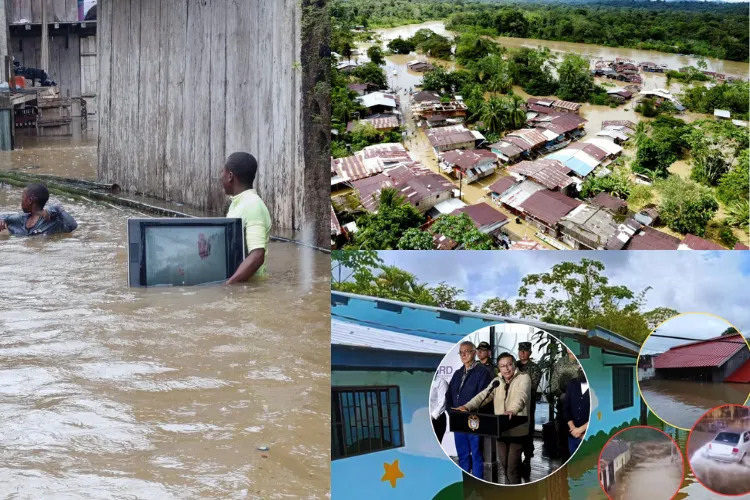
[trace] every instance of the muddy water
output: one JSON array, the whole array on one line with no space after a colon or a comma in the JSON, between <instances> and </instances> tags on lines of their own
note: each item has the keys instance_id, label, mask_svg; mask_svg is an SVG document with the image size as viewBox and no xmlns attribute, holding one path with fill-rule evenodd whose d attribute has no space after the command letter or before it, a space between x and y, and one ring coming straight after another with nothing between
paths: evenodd
<instances>
[{"instance_id":1,"label":"muddy water","mask_svg":"<svg viewBox=\"0 0 750 500\"><path fill-rule=\"evenodd\" d=\"M97 132L95 120L88 120L86 130L81 131L80 119L73 119L72 129L73 135L66 137L37 137L28 135L27 130L23 129L16 136L16 145L17 149L11 152L0 151L0 170L16 170L36 174L49 174L89 180L96 180L97 159Z\"/></svg>"},{"instance_id":2,"label":"muddy water","mask_svg":"<svg viewBox=\"0 0 750 500\"><path fill-rule=\"evenodd\" d=\"M750 388L750 384L706 383L670 380L648 380L639 382L642 395L648 406L660 419L673 426L684 429L691 429L695 423L704 413L710 409L723 404L744 404L747 399Z\"/></svg>"},{"instance_id":3,"label":"muddy water","mask_svg":"<svg viewBox=\"0 0 750 500\"><path fill-rule=\"evenodd\" d=\"M613 496L614 500L638 500L645 498L656 500L668 500L672 498L682 484L683 476L683 465L678 448L671 442L663 442L667 438L661 435L662 441L631 443L632 460L627 465L621 482L617 485Z\"/></svg>"},{"instance_id":4,"label":"muddy water","mask_svg":"<svg viewBox=\"0 0 750 500\"><path fill-rule=\"evenodd\" d=\"M691 434L689 445L690 464L697 478L713 491L727 495L745 494L750 493L750 459L746 458L742 463L732 464L714 461L706 456L707 443L715 437L716 432L706 432L696 431ZM742 498L750 498L749 494ZM740 431L745 429L736 429Z\"/></svg>"},{"instance_id":5,"label":"muddy water","mask_svg":"<svg viewBox=\"0 0 750 500\"><path fill-rule=\"evenodd\" d=\"M242 287L213 286L141 290L127 288L125 222L132 213L62 198L61 203L79 222L79 229L70 235L22 239L0 235L0 497L23 498L324 498L329 490L329 259L324 254L289 244L270 243L269 278ZM20 201L19 189L0 188L0 212L17 211Z\"/></svg>"}]
</instances>

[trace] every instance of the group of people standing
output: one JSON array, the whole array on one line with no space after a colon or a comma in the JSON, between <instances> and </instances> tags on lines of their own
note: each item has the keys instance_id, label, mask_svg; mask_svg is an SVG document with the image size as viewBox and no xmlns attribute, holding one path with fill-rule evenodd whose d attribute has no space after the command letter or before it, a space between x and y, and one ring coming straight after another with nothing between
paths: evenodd
<instances>
[{"instance_id":1,"label":"group of people standing","mask_svg":"<svg viewBox=\"0 0 750 500\"><path fill-rule=\"evenodd\" d=\"M447 409L513 417L527 417L528 422L508 429L497 439L497 456L508 484L521 484L522 477L530 478L531 460L534 455L535 414L539 384L542 378L542 368L531 357L531 342L519 342L518 357L509 352L502 352L493 363L489 342L480 342L476 347L471 341L464 341L458 346L462 367L454 372L450 382L436 376L431 393L430 407L433 427L441 444L447 425ZM586 430L590 411L590 400L586 381L580 366L571 351L553 366L550 389L558 400L558 434L569 437L564 451L572 454L580 443ZM482 450L483 437L475 434L453 432L459 467L478 478L484 478L484 463L492 450Z\"/></svg>"}]
</instances>

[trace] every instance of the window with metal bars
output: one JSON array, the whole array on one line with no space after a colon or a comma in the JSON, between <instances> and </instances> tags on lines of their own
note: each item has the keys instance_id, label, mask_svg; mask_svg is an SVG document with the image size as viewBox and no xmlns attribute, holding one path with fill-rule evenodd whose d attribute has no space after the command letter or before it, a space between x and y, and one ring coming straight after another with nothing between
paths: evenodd
<instances>
[{"instance_id":1,"label":"window with metal bars","mask_svg":"<svg viewBox=\"0 0 750 500\"><path fill-rule=\"evenodd\" d=\"M613 410L618 410L631 407L635 404L633 396L634 391L633 384L634 372L632 366L612 366L612 372L613 388L612 392L613 396Z\"/></svg>"},{"instance_id":2,"label":"window with metal bars","mask_svg":"<svg viewBox=\"0 0 750 500\"><path fill-rule=\"evenodd\" d=\"M370 453L404 446L399 386L377 386L373 387L332 387L332 460Z\"/></svg>"}]
</instances>

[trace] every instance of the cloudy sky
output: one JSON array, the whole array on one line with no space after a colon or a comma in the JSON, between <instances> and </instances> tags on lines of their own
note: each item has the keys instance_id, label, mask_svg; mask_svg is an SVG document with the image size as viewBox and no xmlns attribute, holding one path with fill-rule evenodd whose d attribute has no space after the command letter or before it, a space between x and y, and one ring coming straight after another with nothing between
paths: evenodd
<instances>
[{"instance_id":1,"label":"cloudy sky","mask_svg":"<svg viewBox=\"0 0 750 500\"><path fill-rule=\"evenodd\" d=\"M707 339L719 336L724 331L731 326L728 322L721 318L708 314L702 313L698 314L687 314L681 315L667 321L658 327L654 334L647 339L643 348L643 353L653 354L663 352L674 346L686 344L692 342L684 339ZM653 336L662 335L672 337L682 337L683 339L672 339Z\"/></svg>"},{"instance_id":2,"label":"cloudy sky","mask_svg":"<svg viewBox=\"0 0 750 500\"><path fill-rule=\"evenodd\" d=\"M381 251L380 255L387 264L394 264L414 274L422 281L434 285L442 281L465 290L464 297L478 304L491 297L516 299L520 280L527 274L546 272L555 264L565 261L578 261L582 258L597 259L606 265L605 275L610 279L610 284L624 285L636 292L650 285L653 289L647 294L646 308L670 307L682 312L706 312L722 317L743 332L750 330L750 260L750 252L736 251L703 252L693 251L616 251L584 252L562 251L423 251ZM721 333L722 328L713 335Z\"/></svg>"}]
</instances>

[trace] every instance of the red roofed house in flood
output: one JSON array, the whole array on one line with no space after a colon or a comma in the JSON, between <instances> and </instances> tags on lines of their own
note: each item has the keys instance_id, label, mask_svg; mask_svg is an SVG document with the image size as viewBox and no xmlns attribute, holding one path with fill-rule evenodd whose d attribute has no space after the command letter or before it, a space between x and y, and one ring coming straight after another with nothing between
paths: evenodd
<instances>
[{"instance_id":1,"label":"red roofed house in flood","mask_svg":"<svg viewBox=\"0 0 750 500\"><path fill-rule=\"evenodd\" d=\"M482 202L475 205L470 205L456 210L450 214L457 216L464 212L469 217L480 232L496 237L499 232L501 227L508 223L508 218L503 214L486 203Z\"/></svg>"},{"instance_id":2,"label":"red roofed house in flood","mask_svg":"<svg viewBox=\"0 0 750 500\"><path fill-rule=\"evenodd\" d=\"M558 223L563 217L567 215L575 208L584 202L567 196L557 191L552 191L544 189L535 192L521 203L520 207L525 214L525 219L531 224L539 228L543 233L558 237L560 233Z\"/></svg>"},{"instance_id":3,"label":"red roofed house in flood","mask_svg":"<svg viewBox=\"0 0 750 500\"><path fill-rule=\"evenodd\" d=\"M359 195L362 204L369 212L377 212L380 191L385 188L392 188L397 190L399 195L423 213L427 211L440 202L451 198L454 185L442 176L428 169L417 163L410 163L391 168L378 175L356 181L352 183Z\"/></svg>"},{"instance_id":4,"label":"red roofed house in flood","mask_svg":"<svg viewBox=\"0 0 750 500\"><path fill-rule=\"evenodd\" d=\"M735 333L697 342L693 342L674 347L656 357L653 361L656 379L677 379L712 382L734 381L734 374L741 375L746 371L746 366L750 361L750 350L741 334ZM749 378L744 383L750 382Z\"/></svg>"},{"instance_id":5,"label":"red roofed house in flood","mask_svg":"<svg viewBox=\"0 0 750 500\"><path fill-rule=\"evenodd\" d=\"M487 150L479 149L481 150L457 150L444 152L441 156L441 166L444 171L449 171L455 178L460 179L467 183L471 183L488 176L495 172L495 168L498 158L495 154Z\"/></svg>"}]
</instances>

